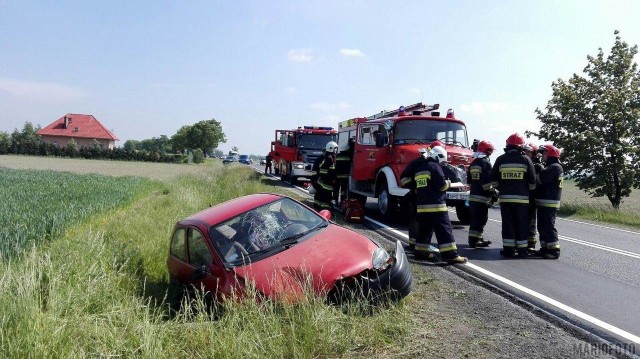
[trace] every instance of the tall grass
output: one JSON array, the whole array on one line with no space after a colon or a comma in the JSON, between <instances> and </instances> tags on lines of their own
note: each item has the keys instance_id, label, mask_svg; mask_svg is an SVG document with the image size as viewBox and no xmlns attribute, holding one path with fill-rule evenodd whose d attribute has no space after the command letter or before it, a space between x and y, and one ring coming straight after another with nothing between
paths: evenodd
<instances>
[{"instance_id":1,"label":"tall grass","mask_svg":"<svg viewBox=\"0 0 640 359\"><path fill-rule=\"evenodd\" d=\"M189 305L170 319L168 306L165 301L168 285L166 262L169 236L174 223L180 218L213 204L245 194L274 190L261 182L259 175L247 168L236 166L214 166L200 176L189 176L154 187L149 195L123 207L110 210L69 228L55 241L39 241L22 256L0 260L0 357L75 358L89 357L194 358L255 358L274 357L291 358L338 357L350 352L376 352L399 340L407 330L406 310L400 305L387 308L374 308L373 313L364 314L356 310L327 306L322 299L309 294L303 302L294 305L252 300L227 304L223 315L218 320L205 311L192 312Z\"/></svg>"},{"instance_id":2,"label":"tall grass","mask_svg":"<svg viewBox=\"0 0 640 359\"><path fill-rule=\"evenodd\" d=\"M106 211L131 201L150 185L149 181L139 178L114 178L90 174L78 175L65 172L43 172L27 170L22 171L0 168L0 240L0 257L11 255L39 240L55 239L62 234L67 226L83 220L94 214Z\"/></svg>"},{"instance_id":3,"label":"tall grass","mask_svg":"<svg viewBox=\"0 0 640 359\"><path fill-rule=\"evenodd\" d=\"M568 180L564 182L561 206L559 210L559 215L565 217L575 217L590 220L609 223L624 225L636 228L640 228L640 190L633 190L629 197L624 197L620 205L619 209L614 209L606 197L592 197L578 188L573 180Z\"/></svg>"}]
</instances>

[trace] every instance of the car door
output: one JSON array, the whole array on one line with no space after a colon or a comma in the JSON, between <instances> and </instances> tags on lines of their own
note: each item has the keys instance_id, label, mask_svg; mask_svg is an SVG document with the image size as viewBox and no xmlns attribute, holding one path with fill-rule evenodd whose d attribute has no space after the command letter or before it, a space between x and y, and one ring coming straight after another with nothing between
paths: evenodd
<instances>
[{"instance_id":1,"label":"car door","mask_svg":"<svg viewBox=\"0 0 640 359\"><path fill-rule=\"evenodd\" d=\"M219 260L215 260L213 252L206 238L198 227L182 226L176 229L172 238L171 251L169 262L170 273L181 283L199 289L209 292L219 297L222 293L218 293L218 288L228 288L226 277L227 271L222 268ZM225 283L220 283L221 279Z\"/></svg>"}]
</instances>

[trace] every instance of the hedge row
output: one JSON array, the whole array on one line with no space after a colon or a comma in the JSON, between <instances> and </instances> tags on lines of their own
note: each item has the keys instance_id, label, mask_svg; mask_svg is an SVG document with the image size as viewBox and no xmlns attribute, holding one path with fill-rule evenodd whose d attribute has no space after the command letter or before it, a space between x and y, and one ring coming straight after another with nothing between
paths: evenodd
<instances>
[{"instance_id":1,"label":"hedge row","mask_svg":"<svg viewBox=\"0 0 640 359\"><path fill-rule=\"evenodd\" d=\"M128 150L118 147L111 149L103 149L98 145L93 145L89 147L79 147L76 143L71 143L66 146L60 146L48 143L41 142L11 143L0 141L0 155L5 154L12 154L77 158L94 159L101 159L131 161L159 162L170 163L183 163L187 162L187 155L179 154L172 154L153 152L141 150Z\"/></svg>"}]
</instances>

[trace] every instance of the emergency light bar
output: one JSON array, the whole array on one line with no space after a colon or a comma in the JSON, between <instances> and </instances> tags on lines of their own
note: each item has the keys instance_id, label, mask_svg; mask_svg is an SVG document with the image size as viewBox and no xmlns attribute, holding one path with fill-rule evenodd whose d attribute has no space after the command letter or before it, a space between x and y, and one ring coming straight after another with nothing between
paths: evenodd
<instances>
[{"instance_id":1,"label":"emergency light bar","mask_svg":"<svg viewBox=\"0 0 640 359\"><path fill-rule=\"evenodd\" d=\"M302 128L310 130L333 130L333 128L332 127L322 126L305 126Z\"/></svg>"}]
</instances>

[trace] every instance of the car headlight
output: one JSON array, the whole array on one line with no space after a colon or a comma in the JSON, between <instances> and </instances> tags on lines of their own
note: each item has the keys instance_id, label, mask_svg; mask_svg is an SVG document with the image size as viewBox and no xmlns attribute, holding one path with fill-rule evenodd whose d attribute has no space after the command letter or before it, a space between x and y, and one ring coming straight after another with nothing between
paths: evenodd
<instances>
[{"instance_id":1,"label":"car headlight","mask_svg":"<svg viewBox=\"0 0 640 359\"><path fill-rule=\"evenodd\" d=\"M373 252L372 256L372 260L373 268L376 270L380 271L384 271L389 265L390 255L384 248L380 247L379 247Z\"/></svg>"},{"instance_id":2,"label":"car headlight","mask_svg":"<svg viewBox=\"0 0 640 359\"><path fill-rule=\"evenodd\" d=\"M293 168L298 169L302 169L304 168L304 164L297 164L293 166L295 167Z\"/></svg>"}]
</instances>

